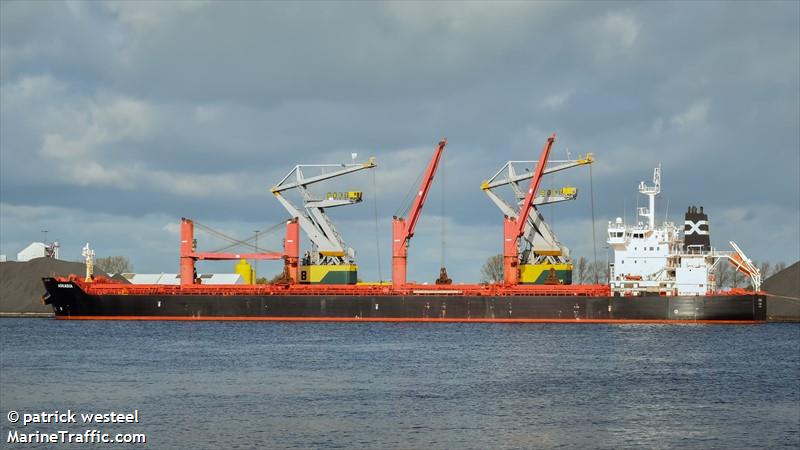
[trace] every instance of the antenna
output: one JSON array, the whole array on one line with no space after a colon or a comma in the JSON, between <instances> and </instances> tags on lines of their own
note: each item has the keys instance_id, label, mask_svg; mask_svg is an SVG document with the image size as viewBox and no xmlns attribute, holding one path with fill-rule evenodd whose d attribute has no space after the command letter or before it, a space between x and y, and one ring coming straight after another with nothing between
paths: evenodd
<instances>
[{"instance_id":1,"label":"antenna","mask_svg":"<svg viewBox=\"0 0 800 450\"><path fill-rule=\"evenodd\" d=\"M638 196L637 199L637 210L639 216L647 218L648 220L649 229L653 229L655 225L655 197L660 194L661 188L661 163L653 170L653 186L647 186L644 181L640 182L639 187L639 193L646 195L649 199L649 207L638 208Z\"/></svg>"},{"instance_id":2,"label":"antenna","mask_svg":"<svg viewBox=\"0 0 800 450\"><path fill-rule=\"evenodd\" d=\"M624 223L627 221L626 204L626 200L623 196L623 221Z\"/></svg>"},{"instance_id":3,"label":"antenna","mask_svg":"<svg viewBox=\"0 0 800 450\"><path fill-rule=\"evenodd\" d=\"M82 255L85 259L86 270L86 274L85 281L90 283L93 279L93 272L94 258L95 254L94 250L90 248L88 241L82 250Z\"/></svg>"}]
</instances>

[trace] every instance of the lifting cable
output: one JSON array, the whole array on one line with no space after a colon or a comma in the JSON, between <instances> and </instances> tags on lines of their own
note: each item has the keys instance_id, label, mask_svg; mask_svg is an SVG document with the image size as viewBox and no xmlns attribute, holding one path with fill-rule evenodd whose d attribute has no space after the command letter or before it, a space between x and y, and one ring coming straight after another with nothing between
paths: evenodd
<instances>
[{"instance_id":1,"label":"lifting cable","mask_svg":"<svg viewBox=\"0 0 800 450\"><path fill-rule=\"evenodd\" d=\"M592 164L589 164L590 185L591 211L592 228L593 248L594 266L597 267L597 252L596 245L595 222L595 217L594 198L593 185ZM595 283L599 283L598 277L596 272L595 275Z\"/></svg>"},{"instance_id":2,"label":"lifting cable","mask_svg":"<svg viewBox=\"0 0 800 450\"><path fill-rule=\"evenodd\" d=\"M419 186L421 182L424 175L424 171L418 173L417 177L414 182L410 187L400 205L393 215L395 217L403 217L407 216L409 210L413 202L415 196L418 192Z\"/></svg>"},{"instance_id":3,"label":"lifting cable","mask_svg":"<svg viewBox=\"0 0 800 450\"><path fill-rule=\"evenodd\" d=\"M552 229L555 229L555 218L554 203L549 203L550 223ZM554 172L551 176L551 180L552 186L557 186L556 179L556 175Z\"/></svg>"},{"instance_id":4,"label":"lifting cable","mask_svg":"<svg viewBox=\"0 0 800 450\"><path fill-rule=\"evenodd\" d=\"M377 190L376 177L375 170L372 171L373 191L373 202L374 218L375 230L376 248L377 258L378 278L380 282L383 282L381 264L380 245L379 234L378 213Z\"/></svg>"},{"instance_id":5,"label":"lifting cable","mask_svg":"<svg viewBox=\"0 0 800 450\"><path fill-rule=\"evenodd\" d=\"M230 242L231 244L224 247L211 253L217 253L238 246L243 246L254 250L258 252L260 249L251 242L261 235L265 235L273 232L286 223L285 219L284 221L272 226L267 229L252 236L245 240L239 240L208 226L195 221L194 224L197 228L223 240Z\"/></svg>"},{"instance_id":6,"label":"lifting cable","mask_svg":"<svg viewBox=\"0 0 800 450\"><path fill-rule=\"evenodd\" d=\"M268 236L283 228L289 219L285 219L258 232L244 240L247 244L244 244L249 248L251 248L257 252L263 251L272 252L271 250L264 249L255 244L259 238ZM215 251L220 252L242 245L236 242Z\"/></svg>"},{"instance_id":7,"label":"lifting cable","mask_svg":"<svg viewBox=\"0 0 800 450\"><path fill-rule=\"evenodd\" d=\"M446 225L445 223L446 219L446 195L445 197L446 183L445 171L446 163L446 151L443 150L441 156L441 166L440 170L441 174L441 242L440 268L445 268L445 255Z\"/></svg>"}]
</instances>

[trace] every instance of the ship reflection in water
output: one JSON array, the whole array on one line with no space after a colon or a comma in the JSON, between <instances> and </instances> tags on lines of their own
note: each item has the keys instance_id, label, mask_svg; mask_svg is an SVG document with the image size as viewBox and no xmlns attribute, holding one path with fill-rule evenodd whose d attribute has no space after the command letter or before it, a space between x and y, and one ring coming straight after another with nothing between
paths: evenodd
<instances>
[{"instance_id":1,"label":"ship reflection in water","mask_svg":"<svg viewBox=\"0 0 800 450\"><path fill-rule=\"evenodd\" d=\"M578 326L553 324L295 323L212 322L80 322L5 318L1 328L0 406L6 411L91 410L139 410L141 424L127 425L123 432L146 433L149 448L610 448L797 448L800 438L799 334L796 325L737 326L679 325L600 325ZM10 424L4 421L0 431L7 436Z\"/></svg>"}]
</instances>

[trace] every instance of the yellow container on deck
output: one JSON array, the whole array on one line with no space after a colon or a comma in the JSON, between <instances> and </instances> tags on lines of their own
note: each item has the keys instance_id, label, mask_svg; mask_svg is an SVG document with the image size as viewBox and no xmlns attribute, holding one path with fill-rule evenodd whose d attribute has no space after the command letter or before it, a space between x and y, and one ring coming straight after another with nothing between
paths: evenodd
<instances>
[{"instance_id":1,"label":"yellow container on deck","mask_svg":"<svg viewBox=\"0 0 800 450\"><path fill-rule=\"evenodd\" d=\"M236 264L235 269L235 273L239 274L243 279L246 284L255 284L255 275L254 271L252 267L245 259L241 259L239 263Z\"/></svg>"}]
</instances>

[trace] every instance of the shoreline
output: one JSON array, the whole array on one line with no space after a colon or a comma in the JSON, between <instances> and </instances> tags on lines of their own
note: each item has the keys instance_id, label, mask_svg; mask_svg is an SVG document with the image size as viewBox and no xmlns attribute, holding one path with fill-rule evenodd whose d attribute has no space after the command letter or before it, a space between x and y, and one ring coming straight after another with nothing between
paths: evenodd
<instances>
[{"instance_id":1,"label":"shoreline","mask_svg":"<svg viewBox=\"0 0 800 450\"><path fill-rule=\"evenodd\" d=\"M0 312L0 318L51 318L55 317L55 313L39 312Z\"/></svg>"}]
</instances>

